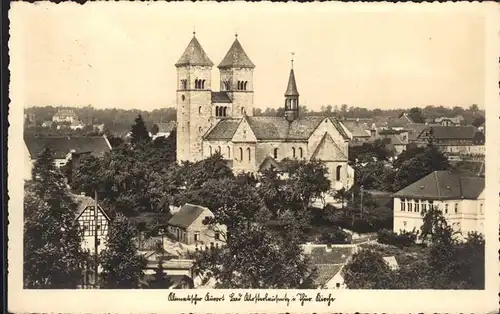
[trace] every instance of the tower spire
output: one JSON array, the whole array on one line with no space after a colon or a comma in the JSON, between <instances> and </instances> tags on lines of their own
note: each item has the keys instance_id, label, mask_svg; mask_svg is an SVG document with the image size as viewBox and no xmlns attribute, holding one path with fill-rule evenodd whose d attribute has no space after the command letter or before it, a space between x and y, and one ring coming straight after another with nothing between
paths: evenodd
<instances>
[{"instance_id":1,"label":"tower spire","mask_svg":"<svg viewBox=\"0 0 500 314\"><path fill-rule=\"evenodd\" d=\"M287 88L285 94L285 108L284 113L287 120L291 122L297 118L299 114L299 95L295 78L293 66L294 60L294 53L292 52L291 66L288 83Z\"/></svg>"},{"instance_id":2,"label":"tower spire","mask_svg":"<svg viewBox=\"0 0 500 314\"><path fill-rule=\"evenodd\" d=\"M291 68L293 71L294 56L295 53L293 52L291 52Z\"/></svg>"}]
</instances>

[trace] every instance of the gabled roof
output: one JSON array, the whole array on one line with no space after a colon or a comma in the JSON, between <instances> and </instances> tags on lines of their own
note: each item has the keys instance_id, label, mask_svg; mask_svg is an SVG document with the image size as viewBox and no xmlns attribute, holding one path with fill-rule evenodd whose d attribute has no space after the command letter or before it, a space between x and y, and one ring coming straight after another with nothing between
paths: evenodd
<instances>
[{"instance_id":1,"label":"gabled roof","mask_svg":"<svg viewBox=\"0 0 500 314\"><path fill-rule=\"evenodd\" d=\"M169 225L177 226L183 228L187 228L205 211L209 210L208 208L201 206L187 203L177 212L176 212L168 222Z\"/></svg>"},{"instance_id":2,"label":"gabled roof","mask_svg":"<svg viewBox=\"0 0 500 314\"><path fill-rule=\"evenodd\" d=\"M312 264L342 264L346 263L349 259L356 251L356 247L352 245L340 245L328 247L326 246L320 246L312 247L309 254L310 259Z\"/></svg>"},{"instance_id":3,"label":"gabled roof","mask_svg":"<svg viewBox=\"0 0 500 314\"><path fill-rule=\"evenodd\" d=\"M228 94L225 92L212 92L211 97L211 102L214 103L232 103L232 101Z\"/></svg>"},{"instance_id":4,"label":"gabled roof","mask_svg":"<svg viewBox=\"0 0 500 314\"><path fill-rule=\"evenodd\" d=\"M315 279L314 280L315 285L320 286L320 287L326 284L343 268L343 264L316 264L315 266L317 270L317 275Z\"/></svg>"},{"instance_id":5,"label":"gabled roof","mask_svg":"<svg viewBox=\"0 0 500 314\"><path fill-rule=\"evenodd\" d=\"M189 43L181 57L175 65L176 67L185 66L209 66L209 67L213 66L213 63L207 55L200 44L194 35L192 39Z\"/></svg>"},{"instance_id":6,"label":"gabled roof","mask_svg":"<svg viewBox=\"0 0 500 314\"><path fill-rule=\"evenodd\" d=\"M111 150L109 143L104 136L92 137L54 137L32 136L27 135L24 139L31 158L36 159L45 147L50 146L54 154L54 158L58 159L65 158L67 154L73 151L76 153L90 153L94 155L101 155Z\"/></svg>"},{"instance_id":7,"label":"gabled roof","mask_svg":"<svg viewBox=\"0 0 500 314\"><path fill-rule=\"evenodd\" d=\"M341 125L336 119L319 116L308 116L300 117L292 122L287 121L284 117L260 116L247 116L245 117L257 140L308 140L320 123L327 119L331 121L344 139L349 139ZM231 139L236 131L241 119L221 119L206 136L205 139L210 140L214 140Z\"/></svg>"},{"instance_id":8,"label":"gabled roof","mask_svg":"<svg viewBox=\"0 0 500 314\"><path fill-rule=\"evenodd\" d=\"M465 126L450 126L434 125L429 127L422 131L420 137L428 137L424 134L432 129L433 133L433 137L436 139L473 139L478 131L476 127L471 125Z\"/></svg>"},{"instance_id":9,"label":"gabled roof","mask_svg":"<svg viewBox=\"0 0 500 314\"><path fill-rule=\"evenodd\" d=\"M226 55L223 59L218 66L218 68L255 68L255 66L246 53L242 47L240 43L237 38L236 38Z\"/></svg>"},{"instance_id":10,"label":"gabled roof","mask_svg":"<svg viewBox=\"0 0 500 314\"><path fill-rule=\"evenodd\" d=\"M299 96L299 94L296 83L293 67L290 71L288 83L287 88L285 94L285 96Z\"/></svg>"},{"instance_id":11,"label":"gabled roof","mask_svg":"<svg viewBox=\"0 0 500 314\"><path fill-rule=\"evenodd\" d=\"M77 210L78 214L77 215L77 219L81 216L85 209L90 206L94 207L95 205L95 200L92 198L88 196L83 195L71 194L70 196L77 205ZM98 208L101 212L107 219L109 222L110 218L109 216L106 212L101 206L98 202Z\"/></svg>"},{"instance_id":12,"label":"gabled roof","mask_svg":"<svg viewBox=\"0 0 500 314\"><path fill-rule=\"evenodd\" d=\"M353 137L371 137L370 127L368 127L365 123L353 121L342 121L342 124L351 132Z\"/></svg>"},{"instance_id":13,"label":"gabled roof","mask_svg":"<svg viewBox=\"0 0 500 314\"><path fill-rule=\"evenodd\" d=\"M316 148L312 155L311 159L320 159L324 161L335 161L333 160L327 160L323 158L321 158L321 156L320 152L324 152L326 148L328 156L336 156L340 155L343 159L347 159L347 157L338 146L332 138L329 133L325 133ZM333 150L335 151L331 151L326 145L328 144L332 144L333 146ZM319 156L320 158L317 157Z\"/></svg>"},{"instance_id":14,"label":"gabled roof","mask_svg":"<svg viewBox=\"0 0 500 314\"><path fill-rule=\"evenodd\" d=\"M434 171L434 172L415 182L395 193L392 197L407 198L416 198L442 200L448 199L452 200L465 199L477 199L484 189L485 183L484 177L482 177L462 172L440 171Z\"/></svg>"},{"instance_id":15,"label":"gabled roof","mask_svg":"<svg viewBox=\"0 0 500 314\"><path fill-rule=\"evenodd\" d=\"M204 139L209 140L231 140L233 137L241 121L241 118L230 118L228 119L222 119L205 135Z\"/></svg>"}]
</instances>

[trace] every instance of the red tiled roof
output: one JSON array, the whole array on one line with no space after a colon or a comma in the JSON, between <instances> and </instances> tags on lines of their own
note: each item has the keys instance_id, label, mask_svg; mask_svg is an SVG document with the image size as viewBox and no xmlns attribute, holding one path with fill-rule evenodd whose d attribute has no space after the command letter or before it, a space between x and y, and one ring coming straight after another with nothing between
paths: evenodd
<instances>
[{"instance_id":1,"label":"red tiled roof","mask_svg":"<svg viewBox=\"0 0 500 314\"><path fill-rule=\"evenodd\" d=\"M431 199L441 200L446 199L477 199L483 190L485 185L484 177L468 174L462 172L440 171L434 171L434 172L415 182L392 195L395 197L401 197Z\"/></svg>"},{"instance_id":2,"label":"red tiled roof","mask_svg":"<svg viewBox=\"0 0 500 314\"><path fill-rule=\"evenodd\" d=\"M192 39L186 48L182 56L175 65L176 67L185 66L213 66L213 63L207 55L200 44L194 35Z\"/></svg>"},{"instance_id":3,"label":"red tiled roof","mask_svg":"<svg viewBox=\"0 0 500 314\"><path fill-rule=\"evenodd\" d=\"M218 68L255 68L255 66L246 53L242 47L240 43L237 38L236 38L226 55L223 59L218 66Z\"/></svg>"}]
</instances>

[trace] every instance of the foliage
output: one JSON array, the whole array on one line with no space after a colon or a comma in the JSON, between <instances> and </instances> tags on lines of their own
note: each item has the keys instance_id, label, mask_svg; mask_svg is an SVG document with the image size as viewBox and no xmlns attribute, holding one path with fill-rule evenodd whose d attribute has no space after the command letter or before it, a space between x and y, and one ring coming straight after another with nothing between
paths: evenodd
<instances>
[{"instance_id":1,"label":"foliage","mask_svg":"<svg viewBox=\"0 0 500 314\"><path fill-rule=\"evenodd\" d=\"M102 275L105 288L118 289L128 289L139 287L139 282L143 275L142 270L145 265L145 260L137 254L137 247L135 241L136 231L125 216L118 214L111 224L109 230L106 249L102 251L100 257L103 270Z\"/></svg>"},{"instance_id":2,"label":"foliage","mask_svg":"<svg viewBox=\"0 0 500 314\"><path fill-rule=\"evenodd\" d=\"M145 123L141 115L138 115L136 119L135 119L131 129L131 143L135 145L146 142L147 143L151 141L151 138L148 131Z\"/></svg>"},{"instance_id":3,"label":"foliage","mask_svg":"<svg viewBox=\"0 0 500 314\"><path fill-rule=\"evenodd\" d=\"M264 227L257 226L252 229L233 233L225 246L204 251L199 251L195 265L195 273L207 279L213 278L217 281L216 288L284 289L301 287L306 282L310 282L310 277L314 275L310 270L309 260L304 254L299 243L292 237L284 237L278 236Z\"/></svg>"},{"instance_id":4,"label":"foliage","mask_svg":"<svg viewBox=\"0 0 500 314\"><path fill-rule=\"evenodd\" d=\"M374 190L391 191L391 185L394 174L393 170L389 167L388 167L386 162L380 161L373 161L365 164L355 167L355 184L358 186L362 186L366 189L370 190Z\"/></svg>"},{"instance_id":5,"label":"foliage","mask_svg":"<svg viewBox=\"0 0 500 314\"><path fill-rule=\"evenodd\" d=\"M351 261L344 267L344 279L345 283L349 289L386 289L391 286L392 278L392 272L380 253L368 249L364 249L354 254Z\"/></svg>"},{"instance_id":6,"label":"foliage","mask_svg":"<svg viewBox=\"0 0 500 314\"><path fill-rule=\"evenodd\" d=\"M82 240L77 220L77 206L66 190L64 175L54 166L51 148L45 148L37 159L32 170L33 180L25 185L24 212L24 261L23 265L24 273L24 288L47 288L66 289L75 288L81 283L83 266L89 255L82 251L81 244Z\"/></svg>"},{"instance_id":7,"label":"foliage","mask_svg":"<svg viewBox=\"0 0 500 314\"><path fill-rule=\"evenodd\" d=\"M349 243L349 235L339 227L335 227L333 231L331 232L326 232L322 234L321 239L320 238L321 243L330 244L344 244Z\"/></svg>"},{"instance_id":8,"label":"foliage","mask_svg":"<svg viewBox=\"0 0 500 314\"><path fill-rule=\"evenodd\" d=\"M481 115L478 115L474 120L472 123L473 126L478 127L482 125L484 122L485 124L485 117Z\"/></svg>"},{"instance_id":9,"label":"foliage","mask_svg":"<svg viewBox=\"0 0 500 314\"><path fill-rule=\"evenodd\" d=\"M434 171L441 170L447 170L451 168L447 158L433 145L428 145L422 153L417 154L412 158L403 162L397 171L394 178L394 183L393 190L397 191L426 176Z\"/></svg>"},{"instance_id":10,"label":"foliage","mask_svg":"<svg viewBox=\"0 0 500 314\"><path fill-rule=\"evenodd\" d=\"M378 235L378 242L384 244L393 245L399 247L409 246L414 244L417 239L417 232L415 229L413 232L407 231L400 231L399 234L392 231L386 229L378 230L377 237Z\"/></svg>"},{"instance_id":11,"label":"foliage","mask_svg":"<svg viewBox=\"0 0 500 314\"><path fill-rule=\"evenodd\" d=\"M418 107L414 107L409 110L408 115L412 120L415 123L425 123L425 117L422 112L422 109Z\"/></svg>"}]
</instances>

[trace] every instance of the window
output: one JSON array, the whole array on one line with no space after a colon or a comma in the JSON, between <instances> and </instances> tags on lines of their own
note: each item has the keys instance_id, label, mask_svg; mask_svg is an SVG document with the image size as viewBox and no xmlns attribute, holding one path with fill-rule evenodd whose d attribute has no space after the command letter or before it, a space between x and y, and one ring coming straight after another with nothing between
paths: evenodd
<instances>
[{"instance_id":1,"label":"window","mask_svg":"<svg viewBox=\"0 0 500 314\"><path fill-rule=\"evenodd\" d=\"M401 199L401 211L406 211L406 201L405 199Z\"/></svg>"},{"instance_id":2,"label":"window","mask_svg":"<svg viewBox=\"0 0 500 314\"><path fill-rule=\"evenodd\" d=\"M480 214L483 215L484 213L483 209L483 205L481 202L480 207Z\"/></svg>"},{"instance_id":3,"label":"window","mask_svg":"<svg viewBox=\"0 0 500 314\"><path fill-rule=\"evenodd\" d=\"M212 148L213 147L209 146L209 154L211 157L212 153Z\"/></svg>"},{"instance_id":4,"label":"window","mask_svg":"<svg viewBox=\"0 0 500 314\"><path fill-rule=\"evenodd\" d=\"M420 206L419 201L420 200L415 200L415 207L414 211L417 212L419 212L420 208L419 210L419 204Z\"/></svg>"},{"instance_id":5,"label":"window","mask_svg":"<svg viewBox=\"0 0 500 314\"><path fill-rule=\"evenodd\" d=\"M421 206L423 214L424 213L426 212L426 208L427 204L424 202L422 202Z\"/></svg>"},{"instance_id":6,"label":"window","mask_svg":"<svg viewBox=\"0 0 500 314\"><path fill-rule=\"evenodd\" d=\"M195 242L199 241L199 232L195 232L194 235L194 240Z\"/></svg>"},{"instance_id":7,"label":"window","mask_svg":"<svg viewBox=\"0 0 500 314\"><path fill-rule=\"evenodd\" d=\"M224 107L223 112L223 116L227 116L227 107Z\"/></svg>"},{"instance_id":8,"label":"window","mask_svg":"<svg viewBox=\"0 0 500 314\"><path fill-rule=\"evenodd\" d=\"M292 153L294 159L296 156L296 151L294 147L292 147Z\"/></svg>"},{"instance_id":9,"label":"window","mask_svg":"<svg viewBox=\"0 0 500 314\"><path fill-rule=\"evenodd\" d=\"M206 80L202 80L201 83L201 89L205 89L205 84Z\"/></svg>"},{"instance_id":10,"label":"window","mask_svg":"<svg viewBox=\"0 0 500 314\"><path fill-rule=\"evenodd\" d=\"M231 156L230 152L230 148L231 147L227 146L227 157L228 159L231 158L230 154Z\"/></svg>"},{"instance_id":11,"label":"window","mask_svg":"<svg viewBox=\"0 0 500 314\"><path fill-rule=\"evenodd\" d=\"M241 109L241 113L244 114L245 114L245 109L243 106Z\"/></svg>"},{"instance_id":12,"label":"window","mask_svg":"<svg viewBox=\"0 0 500 314\"><path fill-rule=\"evenodd\" d=\"M243 161L243 150L240 146L239 150L240 154L240 161Z\"/></svg>"},{"instance_id":13,"label":"window","mask_svg":"<svg viewBox=\"0 0 500 314\"><path fill-rule=\"evenodd\" d=\"M198 111L199 114L201 114L202 110L202 108L203 107L199 106Z\"/></svg>"},{"instance_id":14,"label":"window","mask_svg":"<svg viewBox=\"0 0 500 314\"><path fill-rule=\"evenodd\" d=\"M340 288L340 283L336 283L336 288Z\"/></svg>"},{"instance_id":15,"label":"window","mask_svg":"<svg viewBox=\"0 0 500 314\"><path fill-rule=\"evenodd\" d=\"M202 131L202 127L200 125L199 130L200 134Z\"/></svg>"},{"instance_id":16,"label":"window","mask_svg":"<svg viewBox=\"0 0 500 314\"><path fill-rule=\"evenodd\" d=\"M434 208L434 204L433 201L429 201L429 209L433 209Z\"/></svg>"},{"instance_id":17,"label":"window","mask_svg":"<svg viewBox=\"0 0 500 314\"><path fill-rule=\"evenodd\" d=\"M407 225L407 221L403 221L403 226L406 227Z\"/></svg>"},{"instance_id":18,"label":"window","mask_svg":"<svg viewBox=\"0 0 500 314\"><path fill-rule=\"evenodd\" d=\"M455 204L455 209L454 207L455 213L458 213L458 205L460 204L456 203Z\"/></svg>"},{"instance_id":19,"label":"window","mask_svg":"<svg viewBox=\"0 0 500 314\"><path fill-rule=\"evenodd\" d=\"M217 240L221 239L220 238L220 232L218 231L216 231L214 235L214 238Z\"/></svg>"},{"instance_id":20,"label":"window","mask_svg":"<svg viewBox=\"0 0 500 314\"><path fill-rule=\"evenodd\" d=\"M221 152L221 148L222 147L218 146L217 151L219 154Z\"/></svg>"},{"instance_id":21,"label":"window","mask_svg":"<svg viewBox=\"0 0 500 314\"><path fill-rule=\"evenodd\" d=\"M185 96L183 94L181 97L182 101L186 100L185 99Z\"/></svg>"},{"instance_id":22,"label":"window","mask_svg":"<svg viewBox=\"0 0 500 314\"><path fill-rule=\"evenodd\" d=\"M299 157L302 158L303 158L303 149L301 148L299 148Z\"/></svg>"},{"instance_id":23,"label":"window","mask_svg":"<svg viewBox=\"0 0 500 314\"><path fill-rule=\"evenodd\" d=\"M181 82L181 89L185 89L183 90L187 89L187 81L186 79L182 79Z\"/></svg>"},{"instance_id":24,"label":"window","mask_svg":"<svg viewBox=\"0 0 500 314\"><path fill-rule=\"evenodd\" d=\"M274 151L274 158L277 159L278 157L278 148L275 148Z\"/></svg>"},{"instance_id":25,"label":"window","mask_svg":"<svg viewBox=\"0 0 500 314\"><path fill-rule=\"evenodd\" d=\"M336 180L339 181L340 181L341 177L341 170L342 166L340 164L338 167L337 165L336 172Z\"/></svg>"},{"instance_id":26,"label":"window","mask_svg":"<svg viewBox=\"0 0 500 314\"><path fill-rule=\"evenodd\" d=\"M248 147L247 150L248 157L248 161L251 161L251 148Z\"/></svg>"},{"instance_id":27,"label":"window","mask_svg":"<svg viewBox=\"0 0 500 314\"><path fill-rule=\"evenodd\" d=\"M445 204L445 214L449 213L448 212L448 210L449 204Z\"/></svg>"},{"instance_id":28,"label":"window","mask_svg":"<svg viewBox=\"0 0 500 314\"><path fill-rule=\"evenodd\" d=\"M413 204L410 199L409 201L408 199L408 212L412 212L413 211L412 208Z\"/></svg>"}]
</instances>

